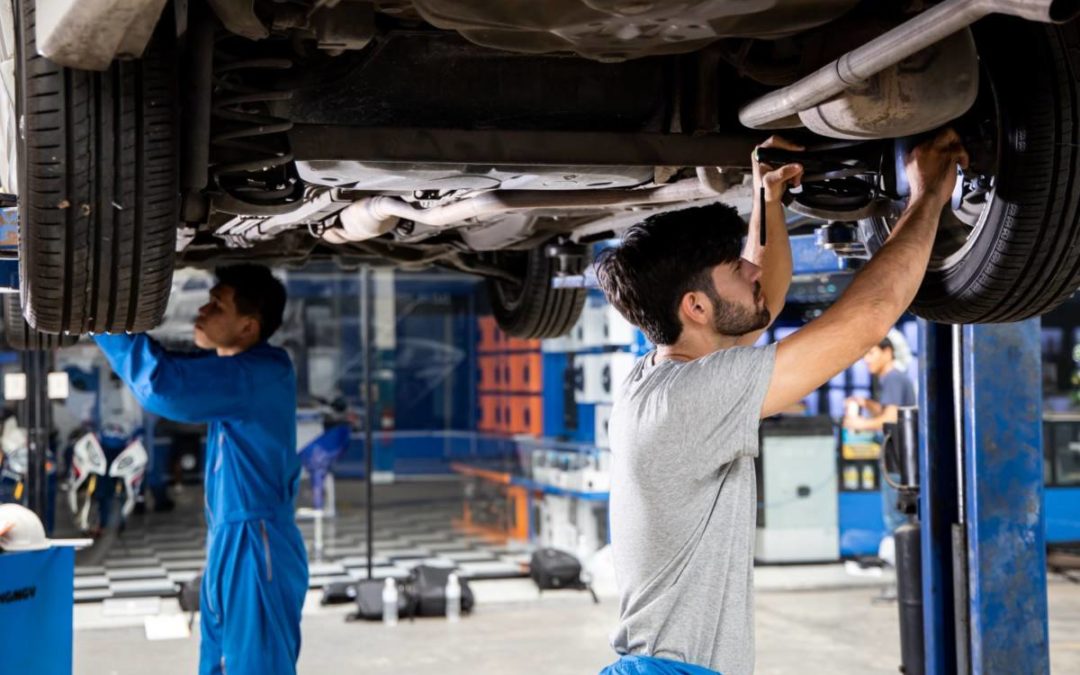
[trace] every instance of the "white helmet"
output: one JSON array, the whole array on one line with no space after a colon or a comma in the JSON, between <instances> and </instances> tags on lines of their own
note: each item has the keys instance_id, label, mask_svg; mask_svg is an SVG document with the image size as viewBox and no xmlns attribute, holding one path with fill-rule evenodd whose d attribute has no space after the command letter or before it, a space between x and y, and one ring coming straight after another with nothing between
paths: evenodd
<instances>
[{"instance_id":1,"label":"white helmet","mask_svg":"<svg viewBox=\"0 0 1080 675\"><path fill-rule=\"evenodd\" d=\"M1 529L5 529L8 525L12 526L6 533L0 536L0 548L9 551L35 551L48 548L50 544L46 536L42 522L34 512L24 506L13 503L0 504L0 524L4 525Z\"/></svg>"},{"instance_id":2,"label":"white helmet","mask_svg":"<svg viewBox=\"0 0 1080 675\"><path fill-rule=\"evenodd\" d=\"M16 503L0 504L0 541L0 549L11 552L39 551L54 546L71 546L79 548L92 545L93 539L48 539L41 521L33 511Z\"/></svg>"}]
</instances>

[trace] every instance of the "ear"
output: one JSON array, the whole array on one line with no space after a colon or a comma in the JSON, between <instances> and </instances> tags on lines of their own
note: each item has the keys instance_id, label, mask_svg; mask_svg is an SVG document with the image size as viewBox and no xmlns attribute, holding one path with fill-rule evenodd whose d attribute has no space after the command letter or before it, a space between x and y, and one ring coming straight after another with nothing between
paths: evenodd
<instances>
[{"instance_id":1,"label":"ear","mask_svg":"<svg viewBox=\"0 0 1080 675\"><path fill-rule=\"evenodd\" d=\"M707 325L711 320L711 305L705 293L697 291L692 291L687 293L683 296L679 306L681 319L690 324Z\"/></svg>"},{"instance_id":2,"label":"ear","mask_svg":"<svg viewBox=\"0 0 1080 675\"><path fill-rule=\"evenodd\" d=\"M260 336L261 329L259 321L255 317L245 316L242 329L242 333L245 337L257 342Z\"/></svg>"}]
</instances>

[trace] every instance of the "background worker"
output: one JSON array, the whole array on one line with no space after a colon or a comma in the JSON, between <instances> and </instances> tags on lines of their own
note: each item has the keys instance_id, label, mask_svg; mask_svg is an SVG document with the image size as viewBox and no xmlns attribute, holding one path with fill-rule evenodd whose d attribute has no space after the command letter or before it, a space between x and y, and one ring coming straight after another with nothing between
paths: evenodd
<instances>
[{"instance_id":1,"label":"background worker","mask_svg":"<svg viewBox=\"0 0 1080 675\"><path fill-rule=\"evenodd\" d=\"M300 461L296 451L296 375L287 353L266 343L281 324L286 298L284 286L263 266L241 265L219 269L210 301L199 310L194 329L195 343L209 352L195 356L170 353L146 335L99 335L94 338L112 366L147 411L180 422L208 422L205 475L208 556L200 592L201 635L200 674L259 675L295 673L299 653L301 610L308 586L307 553L294 517L294 504L299 485Z\"/></svg>"},{"instance_id":2,"label":"background worker","mask_svg":"<svg viewBox=\"0 0 1080 675\"><path fill-rule=\"evenodd\" d=\"M620 659L604 671L613 675L658 673L748 675L754 668L753 567L757 500L754 458L758 453L760 420L797 403L852 364L882 340L913 299L926 271L941 212L950 199L959 165L967 166L967 157L955 132L947 131L914 149L906 166L912 197L885 244L856 276L842 296L816 320L775 345L752 347L781 309L791 280L792 262L781 198L788 185L799 181L803 169L797 164L772 169L754 161L754 182L765 208L756 200L745 248L741 242L748 229L733 209L718 205L656 215L629 229L621 246L609 250L597 261L597 277L609 301L657 347L636 363L618 392L609 423L612 458L610 521L613 559L620 592L619 623L611 641ZM758 227L767 226L767 246L761 246ZM777 138L766 144L786 145Z\"/></svg>"},{"instance_id":3,"label":"background worker","mask_svg":"<svg viewBox=\"0 0 1080 675\"><path fill-rule=\"evenodd\" d=\"M850 397L845 404L846 413L843 422L844 428L853 431L873 432L880 436L885 424L896 424L898 417L898 408L902 406L915 406L917 402L913 385L906 373L897 368L895 355L896 347L890 338L886 337L866 354L864 360L872 377L871 384L871 397ZM882 511L887 537L906 521L905 517L897 511L897 493L883 474L879 480L879 487L882 497ZM892 475L894 483L899 479L898 475ZM865 411L869 416L859 415L860 411Z\"/></svg>"},{"instance_id":4,"label":"background worker","mask_svg":"<svg viewBox=\"0 0 1080 675\"><path fill-rule=\"evenodd\" d=\"M872 377L870 398L854 396L847 399L847 404L855 404L860 409L867 412L868 416L846 414L843 426L854 431L865 431L882 432L884 424L896 423L898 416L898 408L902 406L913 406L917 404L914 388L911 380L905 372L897 368L895 356L895 347L890 338L885 338L879 344L872 347L863 359Z\"/></svg>"}]
</instances>

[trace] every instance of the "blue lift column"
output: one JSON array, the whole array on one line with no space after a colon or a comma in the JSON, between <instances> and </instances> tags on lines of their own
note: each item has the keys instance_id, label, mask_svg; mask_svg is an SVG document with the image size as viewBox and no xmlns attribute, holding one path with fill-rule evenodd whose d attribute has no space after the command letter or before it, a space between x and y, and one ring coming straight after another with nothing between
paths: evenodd
<instances>
[{"instance_id":1,"label":"blue lift column","mask_svg":"<svg viewBox=\"0 0 1080 675\"><path fill-rule=\"evenodd\" d=\"M1040 331L1038 319L1015 324L950 326L919 322L924 355L920 372L920 505L925 661L927 675L1021 673L1036 675L1049 672L1043 484Z\"/></svg>"}]
</instances>

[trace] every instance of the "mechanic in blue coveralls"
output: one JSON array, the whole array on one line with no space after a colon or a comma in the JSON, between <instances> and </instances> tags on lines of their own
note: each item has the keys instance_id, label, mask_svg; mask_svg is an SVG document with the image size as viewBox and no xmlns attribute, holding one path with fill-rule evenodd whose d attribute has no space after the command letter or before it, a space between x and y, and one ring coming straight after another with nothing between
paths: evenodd
<instances>
[{"instance_id":1,"label":"mechanic in blue coveralls","mask_svg":"<svg viewBox=\"0 0 1080 675\"><path fill-rule=\"evenodd\" d=\"M308 583L307 555L302 538L293 516L301 463L296 452L296 376L287 352L266 343L281 324L286 298L284 286L263 266L239 265L220 269L209 302L199 310L194 327L194 342L207 352L192 356L168 352L147 335L103 335L94 337L110 363L148 411L179 422L208 422L205 480L208 558L202 582L200 673L259 674L295 673L300 647L301 610Z\"/></svg>"}]
</instances>

